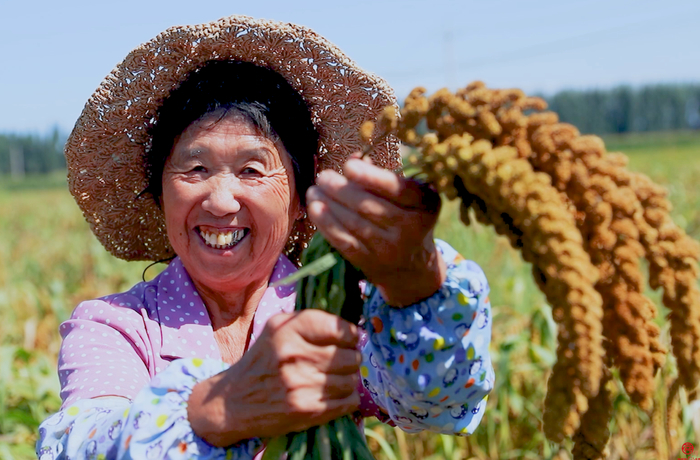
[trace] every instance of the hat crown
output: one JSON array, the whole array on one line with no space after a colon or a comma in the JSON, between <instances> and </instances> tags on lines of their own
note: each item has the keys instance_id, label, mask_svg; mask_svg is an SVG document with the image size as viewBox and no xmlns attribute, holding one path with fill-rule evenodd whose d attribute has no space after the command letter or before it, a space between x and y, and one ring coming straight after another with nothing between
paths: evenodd
<instances>
[{"instance_id":1,"label":"hat crown","mask_svg":"<svg viewBox=\"0 0 700 460\"><path fill-rule=\"evenodd\" d=\"M339 170L349 154L362 148L359 127L365 120L375 120L386 105L397 105L393 92L384 80L361 69L335 46L308 28L292 24L239 16L232 16L206 24L172 27L135 49L107 76L87 102L66 144L69 188L96 236L110 253L125 260L162 260L174 255L167 238L162 211L151 197L141 193L147 187L145 153L150 144L149 128L156 120L158 108L166 97L194 70L211 60L236 60L254 63L280 73L301 95L307 103L320 138L318 155L319 170L331 168ZM391 136L375 146L372 156L378 165L391 169L399 168L398 140ZM307 221L298 231L292 252L298 252L314 229Z\"/></svg>"}]
</instances>

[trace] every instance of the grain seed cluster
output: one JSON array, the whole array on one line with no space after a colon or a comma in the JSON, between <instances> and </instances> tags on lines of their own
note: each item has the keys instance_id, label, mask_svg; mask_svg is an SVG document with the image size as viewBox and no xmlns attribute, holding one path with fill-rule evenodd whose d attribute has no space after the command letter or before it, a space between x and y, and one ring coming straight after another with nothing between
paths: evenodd
<instances>
[{"instance_id":1,"label":"grain seed cluster","mask_svg":"<svg viewBox=\"0 0 700 460\"><path fill-rule=\"evenodd\" d=\"M388 106L376 123L365 122L360 133L368 146L387 135L395 135L404 143L417 149L409 161L421 170L421 175L449 199L461 199L461 219L468 225L472 216L503 234L532 266L534 280L546 296L558 326L557 360L547 384L543 426L546 436L556 443L572 436L574 458L589 459L603 458L609 435L607 427L613 411L611 392L607 384L612 379L611 368L616 368L629 399L646 411L654 407L654 376L664 362L666 352L661 345L655 304L643 294L647 283L654 289L662 288L664 305L669 309L671 342L679 373L677 385L693 391L700 381L700 291L698 287L700 246L672 221L666 191L644 175L626 170L626 156L606 152L604 142L596 136L581 135L573 125L559 122L557 114L546 111L546 102L516 89L502 90L490 89L478 81L454 93L443 88L428 97L424 88L416 88L409 94L399 114ZM649 274L646 280L640 263L643 257L649 262ZM663 419L656 407L654 419ZM676 423L669 414L668 426Z\"/></svg>"}]
</instances>

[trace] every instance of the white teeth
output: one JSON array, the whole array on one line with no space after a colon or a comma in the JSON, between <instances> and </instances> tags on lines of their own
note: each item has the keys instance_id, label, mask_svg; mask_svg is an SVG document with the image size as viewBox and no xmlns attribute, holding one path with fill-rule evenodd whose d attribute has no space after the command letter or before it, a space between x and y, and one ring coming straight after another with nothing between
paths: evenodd
<instances>
[{"instance_id":1,"label":"white teeth","mask_svg":"<svg viewBox=\"0 0 700 460\"><path fill-rule=\"evenodd\" d=\"M218 234L217 239L217 245L222 246L226 245L226 236L223 234Z\"/></svg>"}]
</instances>

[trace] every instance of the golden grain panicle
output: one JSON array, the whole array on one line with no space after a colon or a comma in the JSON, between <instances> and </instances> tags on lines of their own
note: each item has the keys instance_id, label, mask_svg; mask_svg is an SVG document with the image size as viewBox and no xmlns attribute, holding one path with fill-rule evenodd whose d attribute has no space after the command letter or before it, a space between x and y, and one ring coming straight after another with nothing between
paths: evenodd
<instances>
[{"instance_id":1,"label":"golden grain panicle","mask_svg":"<svg viewBox=\"0 0 700 460\"><path fill-rule=\"evenodd\" d=\"M633 402L646 409L652 408L654 376L665 360L654 303L644 295L646 280L639 261L643 256L649 261L649 286L663 289L663 303L669 308L673 351L679 366L679 382L692 389L700 382L700 290L698 286L700 247L672 222L666 192L644 176L627 171L625 155L607 153L603 141L595 136L581 135L575 126L560 122L556 113L546 111L545 100L528 97L519 90L494 90L477 81L454 93L444 88L428 96L424 87L414 89L406 99L400 118L388 111L367 132L393 131L405 143L418 148L410 161L421 170L422 177L450 199L461 199L460 218L468 226L471 215L503 236L531 263L534 281L545 294L558 325L557 359L548 382L544 415L544 432L557 443L574 434L574 458L603 458L608 435L605 421L611 417L610 392L606 384L612 377L603 364L603 335L609 364L618 369L624 387Z\"/></svg>"}]
</instances>

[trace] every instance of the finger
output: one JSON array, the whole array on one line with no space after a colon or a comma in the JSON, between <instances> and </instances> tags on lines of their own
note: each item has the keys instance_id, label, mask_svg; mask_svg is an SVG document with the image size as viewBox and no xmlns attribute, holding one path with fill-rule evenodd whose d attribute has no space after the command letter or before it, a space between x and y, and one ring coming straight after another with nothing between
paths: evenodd
<instances>
[{"instance_id":1,"label":"finger","mask_svg":"<svg viewBox=\"0 0 700 460\"><path fill-rule=\"evenodd\" d=\"M354 264L360 258L369 252L359 240L347 230L337 218L333 216L328 205L321 201L313 201L307 205L307 213L311 221L317 228L330 244L334 247L349 261Z\"/></svg>"},{"instance_id":2,"label":"finger","mask_svg":"<svg viewBox=\"0 0 700 460\"><path fill-rule=\"evenodd\" d=\"M357 326L335 315L320 310L311 309L304 310L296 314L293 325L301 337L308 342L318 346L332 345L340 348L353 349L356 347L359 340L359 334Z\"/></svg>"},{"instance_id":3,"label":"finger","mask_svg":"<svg viewBox=\"0 0 700 460\"><path fill-rule=\"evenodd\" d=\"M343 376L356 374L359 370L362 359L361 353L358 349L341 348L333 346L325 346L315 356L315 364L317 369L325 374L334 375L339 375Z\"/></svg>"},{"instance_id":4,"label":"finger","mask_svg":"<svg viewBox=\"0 0 700 460\"><path fill-rule=\"evenodd\" d=\"M355 347L341 347L334 345L317 346L303 340L296 343L290 343L279 355L278 361L284 363L296 366L307 366L307 371L314 373L319 373L325 375L333 375L346 376L358 373L362 359L361 352ZM308 372L302 372L302 376Z\"/></svg>"},{"instance_id":5,"label":"finger","mask_svg":"<svg viewBox=\"0 0 700 460\"><path fill-rule=\"evenodd\" d=\"M392 229L392 225L384 220L383 224L369 219L357 213L345 206L334 201L331 201L326 204L333 217L341 224L343 228L369 248L374 247L378 247L384 244L389 240L390 234L389 229Z\"/></svg>"},{"instance_id":6,"label":"finger","mask_svg":"<svg viewBox=\"0 0 700 460\"><path fill-rule=\"evenodd\" d=\"M357 184L334 172L323 172L317 180L318 186L309 188L307 192L307 202L318 200L329 204L331 200L352 210L362 217L368 219L384 229L394 225L399 221L404 210L384 198L371 193Z\"/></svg>"},{"instance_id":7,"label":"finger","mask_svg":"<svg viewBox=\"0 0 700 460\"><path fill-rule=\"evenodd\" d=\"M338 417L337 413L355 409L359 404L358 377L347 376L332 383L328 381L321 392L318 388L302 388L292 393L292 397L297 406L310 412L320 414L324 412L326 416L335 415L328 420L331 420Z\"/></svg>"},{"instance_id":8,"label":"finger","mask_svg":"<svg viewBox=\"0 0 700 460\"><path fill-rule=\"evenodd\" d=\"M326 380L325 385L323 389L325 398L330 400L337 399L343 399L351 395L355 392L358 386L358 372L346 375L338 375L328 374Z\"/></svg>"},{"instance_id":9,"label":"finger","mask_svg":"<svg viewBox=\"0 0 700 460\"><path fill-rule=\"evenodd\" d=\"M343 228L349 231L352 235L366 243L377 239L386 240L388 235L386 229L393 227L395 224L388 216L382 215L378 212L369 217L357 211L357 209L345 203L352 203L354 198L350 197L344 200L344 203L339 203L326 195L317 186L314 190L310 190L307 196L314 201L321 201L341 224ZM384 200L376 197L373 199L385 201L387 207L398 209Z\"/></svg>"},{"instance_id":10,"label":"finger","mask_svg":"<svg viewBox=\"0 0 700 460\"><path fill-rule=\"evenodd\" d=\"M384 198L403 208L429 210L439 210L439 194L429 185L416 180L403 178L392 172L359 160L351 159L344 165L344 174L350 181L358 183L375 194Z\"/></svg>"},{"instance_id":11,"label":"finger","mask_svg":"<svg viewBox=\"0 0 700 460\"><path fill-rule=\"evenodd\" d=\"M358 190L365 190L370 192L376 196L380 196L386 198L396 198L400 192L401 188L401 178L397 175L390 171L385 170L363 160L352 158L345 163L343 174L337 172L329 169L321 171L318 176L316 182L319 186L326 187L351 184Z\"/></svg>"},{"instance_id":12,"label":"finger","mask_svg":"<svg viewBox=\"0 0 700 460\"><path fill-rule=\"evenodd\" d=\"M402 189L401 178L396 174L391 171L384 169L362 160L351 158L345 164L343 168L343 175L353 182L360 184L374 193L389 199L394 199L398 198Z\"/></svg>"},{"instance_id":13,"label":"finger","mask_svg":"<svg viewBox=\"0 0 700 460\"><path fill-rule=\"evenodd\" d=\"M320 354L316 351L311 351L306 355L307 359L299 360L295 362L288 363L279 369L279 376L282 387L288 392L294 392L306 389L312 389L322 395L322 399L333 398L343 398L350 394L358 384L359 374L359 366L354 365L354 372L350 372L342 374L327 373L319 370L310 355L316 355L316 360ZM354 357L351 357L352 363L356 362Z\"/></svg>"},{"instance_id":14,"label":"finger","mask_svg":"<svg viewBox=\"0 0 700 460\"><path fill-rule=\"evenodd\" d=\"M263 333L268 334L278 331L284 327L290 321L295 317L295 313L283 313L281 312L269 318L265 325Z\"/></svg>"},{"instance_id":15,"label":"finger","mask_svg":"<svg viewBox=\"0 0 700 460\"><path fill-rule=\"evenodd\" d=\"M325 423L343 416L358 411L360 404L360 397L358 391L353 391L351 394L344 398L333 399L329 401L327 413L329 417L324 423Z\"/></svg>"}]
</instances>

